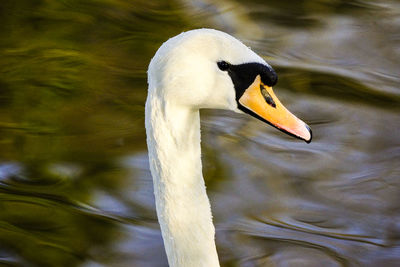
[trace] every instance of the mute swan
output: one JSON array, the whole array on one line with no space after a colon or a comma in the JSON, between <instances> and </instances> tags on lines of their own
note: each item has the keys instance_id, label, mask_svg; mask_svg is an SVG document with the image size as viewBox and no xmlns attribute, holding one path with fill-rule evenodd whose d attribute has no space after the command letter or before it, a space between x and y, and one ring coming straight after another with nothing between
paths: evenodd
<instances>
[{"instance_id":1,"label":"mute swan","mask_svg":"<svg viewBox=\"0 0 400 267\"><path fill-rule=\"evenodd\" d=\"M235 38L225 33L210 29L199 29L182 33L168 40L160 47L151 61L148 70L148 94L145 111L145 122L151 174L153 178L157 214L170 267L208 267L219 266L218 256L214 239L215 231L212 221L211 210L202 174L200 139L200 125L199 108L225 109L249 114L291 135L310 143L312 136L310 128L286 109L277 98L271 88L277 81L277 74L264 60Z\"/></svg>"}]
</instances>

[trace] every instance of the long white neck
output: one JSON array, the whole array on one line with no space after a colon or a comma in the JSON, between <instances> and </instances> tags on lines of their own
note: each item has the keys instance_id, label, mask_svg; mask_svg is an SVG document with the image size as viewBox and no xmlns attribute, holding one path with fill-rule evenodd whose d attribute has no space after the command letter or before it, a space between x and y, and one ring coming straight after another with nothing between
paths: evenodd
<instances>
[{"instance_id":1,"label":"long white neck","mask_svg":"<svg viewBox=\"0 0 400 267\"><path fill-rule=\"evenodd\" d=\"M176 105L157 95L156 90L150 90L146 104L146 130L151 172L153 177L154 189L157 213L167 254L169 265L173 267L177 266L182 267L210 267L219 266L218 258L214 239L215 231L212 221L211 211L202 173L200 138L200 122L199 111Z\"/></svg>"}]
</instances>

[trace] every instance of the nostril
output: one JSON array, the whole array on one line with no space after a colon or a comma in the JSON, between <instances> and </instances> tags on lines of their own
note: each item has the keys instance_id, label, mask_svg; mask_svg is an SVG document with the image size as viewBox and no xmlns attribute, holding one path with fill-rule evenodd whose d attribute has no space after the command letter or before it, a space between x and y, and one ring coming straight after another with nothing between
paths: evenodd
<instances>
[{"instance_id":1,"label":"nostril","mask_svg":"<svg viewBox=\"0 0 400 267\"><path fill-rule=\"evenodd\" d=\"M265 100L268 104L274 108L276 108L276 105L274 101L271 96L266 89L261 83L260 85L260 89L261 93L263 96Z\"/></svg>"}]
</instances>

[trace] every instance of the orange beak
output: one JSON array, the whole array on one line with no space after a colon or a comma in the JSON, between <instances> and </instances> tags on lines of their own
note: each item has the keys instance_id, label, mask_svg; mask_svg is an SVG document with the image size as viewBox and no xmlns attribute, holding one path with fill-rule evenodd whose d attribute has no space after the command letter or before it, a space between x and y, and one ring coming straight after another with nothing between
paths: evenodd
<instances>
[{"instance_id":1,"label":"orange beak","mask_svg":"<svg viewBox=\"0 0 400 267\"><path fill-rule=\"evenodd\" d=\"M271 87L264 85L261 81L260 75L258 75L253 82L245 91L238 101L245 108L250 111L249 113L268 123L282 131L303 140L308 143L310 143L312 138L312 133L310 127L287 110L281 103L274 93Z\"/></svg>"}]
</instances>

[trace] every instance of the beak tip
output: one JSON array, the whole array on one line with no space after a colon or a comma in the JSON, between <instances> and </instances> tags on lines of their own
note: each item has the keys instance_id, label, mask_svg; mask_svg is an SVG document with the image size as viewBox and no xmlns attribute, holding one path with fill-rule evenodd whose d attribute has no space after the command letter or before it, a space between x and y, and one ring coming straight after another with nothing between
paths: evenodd
<instances>
[{"instance_id":1,"label":"beak tip","mask_svg":"<svg viewBox=\"0 0 400 267\"><path fill-rule=\"evenodd\" d=\"M307 124L306 127L309 132L310 136L308 140L304 139L304 141L308 144L311 142L312 138L312 130L311 129Z\"/></svg>"}]
</instances>

